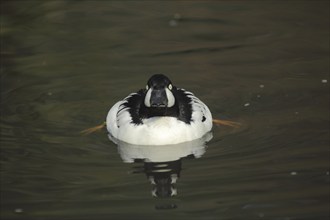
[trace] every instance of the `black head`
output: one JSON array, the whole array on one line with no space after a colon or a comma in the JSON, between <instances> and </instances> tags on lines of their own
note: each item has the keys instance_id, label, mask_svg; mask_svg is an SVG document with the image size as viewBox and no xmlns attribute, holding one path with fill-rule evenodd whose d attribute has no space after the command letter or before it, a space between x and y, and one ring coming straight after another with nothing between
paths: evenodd
<instances>
[{"instance_id":1,"label":"black head","mask_svg":"<svg viewBox=\"0 0 330 220\"><path fill-rule=\"evenodd\" d=\"M174 106L175 102L175 98L172 92L173 87L171 82L167 76L160 74L154 74L148 81L146 88L146 94L145 98L144 103L146 107L165 108Z\"/></svg>"}]
</instances>

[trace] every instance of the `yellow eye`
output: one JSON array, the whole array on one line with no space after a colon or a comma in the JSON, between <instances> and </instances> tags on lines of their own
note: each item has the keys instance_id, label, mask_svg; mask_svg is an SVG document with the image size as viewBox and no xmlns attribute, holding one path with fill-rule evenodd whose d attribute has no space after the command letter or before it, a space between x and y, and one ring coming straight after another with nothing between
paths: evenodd
<instances>
[{"instance_id":1,"label":"yellow eye","mask_svg":"<svg viewBox=\"0 0 330 220\"><path fill-rule=\"evenodd\" d=\"M150 89L149 88L148 84L147 86L146 84L146 90Z\"/></svg>"},{"instance_id":2,"label":"yellow eye","mask_svg":"<svg viewBox=\"0 0 330 220\"><path fill-rule=\"evenodd\" d=\"M169 90L172 90L173 87L172 84L169 84L168 87Z\"/></svg>"}]
</instances>

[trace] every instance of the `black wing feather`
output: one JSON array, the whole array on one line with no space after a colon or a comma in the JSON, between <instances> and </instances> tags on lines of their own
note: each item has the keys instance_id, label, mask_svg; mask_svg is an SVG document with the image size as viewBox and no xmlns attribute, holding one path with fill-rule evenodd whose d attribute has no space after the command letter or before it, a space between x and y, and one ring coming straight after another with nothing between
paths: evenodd
<instances>
[{"instance_id":1,"label":"black wing feather","mask_svg":"<svg viewBox=\"0 0 330 220\"><path fill-rule=\"evenodd\" d=\"M178 119L188 124L192 121L192 107L191 103L192 99L189 97L187 95L185 90L177 88L175 88L175 90L174 94L176 99L176 103L178 106L179 110L179 114Z\"/></svg>"},{"instance_id":2,"label":"black wing feather","mask_svg":"<svg viewBox=\"0 0 330 220\"><path fill-rule=\"evenodd\" d=\"M136 93L133 94L127 98L125 103L123 103L125 110L128 110L130 114L132 119L132 123L137 124L143 124L142 119L140 116L140 109L143 104L145 95L144 90L141 89Z\"/></svg>"}]
</instances>

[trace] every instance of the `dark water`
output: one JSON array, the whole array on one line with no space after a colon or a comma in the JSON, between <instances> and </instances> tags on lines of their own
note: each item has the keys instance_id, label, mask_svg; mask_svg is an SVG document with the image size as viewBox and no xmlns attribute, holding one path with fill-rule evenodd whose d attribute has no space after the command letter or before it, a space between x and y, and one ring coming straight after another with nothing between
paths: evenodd
<instances>
[{"instance_id":1,"label":"dark water","mask_svg":"<svg viewBox=\"0 0 330 220\"><path fill-rule=\"evenodd\" d=\"M1 1L1 219L231 219L329 219L329 211L329 1L158 1ZM170 166L180 175L176 183L177 196L162 198L150 196L153 187L147 177L150 170L154 170L155 164L147 164L140 160L135 163L124 163L116 145L109 141L105 130L85 137L78 132L103 121L109 108L117 101L145 86L147 78L154 73L167 74L176 85L192 91L209 106L215 118L230 119L243 123L240 128L214 127L212 139L199 157L190 156L178 160Z\"/></svg>"}]
</instances>

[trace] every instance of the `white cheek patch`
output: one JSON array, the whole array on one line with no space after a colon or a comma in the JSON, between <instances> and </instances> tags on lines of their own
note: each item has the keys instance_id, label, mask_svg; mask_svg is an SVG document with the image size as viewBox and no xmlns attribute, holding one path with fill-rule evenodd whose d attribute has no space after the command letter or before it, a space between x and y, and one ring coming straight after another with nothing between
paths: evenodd
<instances>
[{"instance_id":1,"label":"white cheek patch","mask_svg":"<svg viewBox=\"0 0 330 220\"><path fill-rule=\"evenodd\" d=\"M153 89L149 89L145 97L144 102L145 106L149 107L152 105L150 104L151 90Z\"/></svg>"},{"instance_id":2,"label":"white cheek patch","mask_svg":"<svg viewBox=\"0 0 330 220\"><path fill-rule=\"evenodd\" d=\"M166 89L166 93L168 101L168 103L167 107L170 107L174 106L175 102L175 97L174 97L172 92L167 88Z\"/></svg>"}]
</instances>

